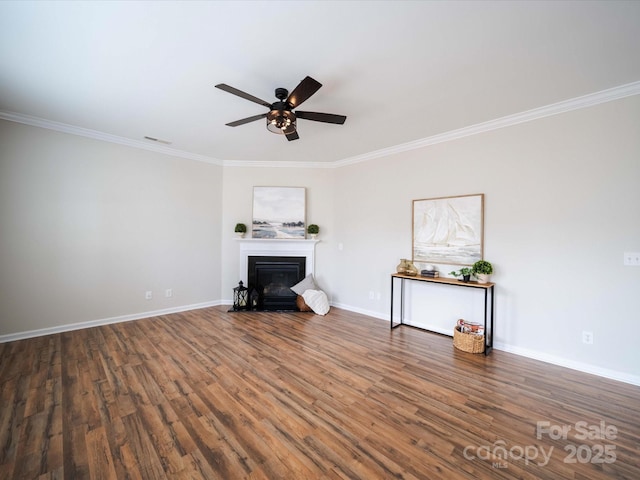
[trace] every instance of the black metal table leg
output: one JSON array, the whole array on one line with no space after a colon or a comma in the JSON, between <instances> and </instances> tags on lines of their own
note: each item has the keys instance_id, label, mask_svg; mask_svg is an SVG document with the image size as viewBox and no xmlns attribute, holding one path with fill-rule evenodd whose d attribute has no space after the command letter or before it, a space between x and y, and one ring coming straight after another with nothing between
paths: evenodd
<instances>
[{"instance_id":1,"label":"black metal table leg","mask_svg":"<svg viewBox=\"0 0 640 480\"><path fill-rule=\"evenodd\" d=\"M491 301L490 318L491 334L488 351L492 350L493 346L494 332L494 307L495 299L494 286L493 284L490 288L491 292ZM487 350L486 347L485 350Z\"/></svg>"},{"instance_id":2,"label":"black metal table leg","mask_svg":"<svg viewBox=\"0 0 640 480\"><path fill-rule=\"evenodd\" d=\"M485 337L484 342L484 351L485 355L489 354L493 348L495 296L494 284L490 283L486 284L480 284L476 282L463 282L447 278L431 278L419 276L407 276L399 274L392 274L391 279L391 293L390 328L393 329L404 324L404 298L405 280L416 281L456 286L475 289L479 288L484 289L484 308L483 317L484 333ZM400 319L398 323L394 325L395 308L395 285L394 280L400 280ZM488 290L490 290L491 297L490 300Z\"/></svg>"},{"instance_id":3,"label":"black metal table leg","mask_svg":"<svg viewBox=\"0 0 640 480\"><path fill-rule=\"evenodd\" d=\"M490 353L493 347L493 338L494 316L494 285L484 291L484 324L485 346L484 352L486 356ZM490 330L487 329L487 323L488 309L490 313ZM491 293L491 303L489 308L488 301L488 294L490 289Z\"/></svg>"},{"instance_id":4,"label":"black metal table leg","mask_svg":"<svg viewBox=\"0 0 640 480\"><path fill-rule=\"evenodd\" d=\"M391 299L390 304L391 302L390 315L390 329L392 330L394 327L393 323L394 311L394 278L395 277L391 276Z\"/></svg>"},{"instance_id":5,"label":"black metal table leg","mask_svg":"<svg viewBox=\"0 0 640 480\"><path fill-rule=\"evenodd\" d=\"M398 278L400 281L400 322L395 325L393 321L394 317L394 281L396 277L391 276L391 300L390 323L390 328L393 329L403 324L404 316L404 278Z\"/></svg>"},{"instance_id":6,"label":"black metal table leg","mask_svg":"<svg viewBox=\"0 0 640 480\"><path fill-rule=\"evenodd\" d=\"M405 284L404 279L401 279L400 292L401 290L400 297L400 324L401 326L404 322L404 288Z\"/></svg>"}]
</instances>

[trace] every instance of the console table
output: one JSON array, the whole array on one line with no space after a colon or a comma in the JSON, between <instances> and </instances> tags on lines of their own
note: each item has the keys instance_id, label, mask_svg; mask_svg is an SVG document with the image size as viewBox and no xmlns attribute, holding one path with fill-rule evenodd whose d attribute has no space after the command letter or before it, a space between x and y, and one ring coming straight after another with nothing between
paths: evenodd
<instances>
[{"instance_id":1,"label":"console table","mask_svg":"<svg viewBox=\"0 0 640 480\"><path fill-rule=\"evenodd\" d=\"M390 327L392 330L397 327L404 324L404 285L406 281L415 281L434 284L450 285L456 287L472 288L484 290L484 325L485 347L484 351L485 355L489 354L493 347L494 311L494 283L481 284L476 282L464 282L459 280L448 278L435 278L419 276L412 276L396 273L391 275L391 304ZM394 284L399 281L400 283L400 319L399 323L394 324ZM490 304L488 302L490 296Z\"/></svg>"}]
</instances>

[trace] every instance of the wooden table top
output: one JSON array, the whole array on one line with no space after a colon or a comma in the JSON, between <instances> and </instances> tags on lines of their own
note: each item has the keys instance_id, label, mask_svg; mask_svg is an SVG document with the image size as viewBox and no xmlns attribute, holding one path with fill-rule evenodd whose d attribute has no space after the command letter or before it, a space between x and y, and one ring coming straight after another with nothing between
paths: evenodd
<instances>
[{"instance_id":1,"label":"wooden table top","mask_svg":"<svg viewBox=\"0 0 640 480\"><path fill-rule=\"evenodd\" d=\"M432 277L417 275L409 275L396 273L392 273L392 277L397 278L429 282L462 286L466 287L477 288L481 288L488 289L494 286L496 284L491 282L487 283L479 283L476 281L463 282L463 281L452 278L442 277Z\"/></svg>"}]
</instances>

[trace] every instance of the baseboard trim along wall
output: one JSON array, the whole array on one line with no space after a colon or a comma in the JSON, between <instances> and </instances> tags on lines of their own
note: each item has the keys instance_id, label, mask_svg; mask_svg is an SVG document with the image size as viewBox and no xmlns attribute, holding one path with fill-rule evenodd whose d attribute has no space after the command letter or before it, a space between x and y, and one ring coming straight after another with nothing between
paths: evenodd
<instances>
[{"instance_id":1,"label":"baseboard trim along wall","mask_svg":"<svg viewBox=\"0 0 640 480\"><path fill-rule=\"evenodd\" d=\"M614 380L626 383L640 386L640 376L603 368L551 355L546 353L514 346L502 343L494 342L494 349L499 350L551 364ZM389 316L344 304L331 304L331 305L342 309L384 320L390 321Z\"/></svg>"},{"instance_id":2,"label":"baseboard trim along wall","mask_svg":"<svg viewBox=\"0 0 640 480\"><path fill-rule=\"evenodd\" d=\"M590 374L622 382L640 386L640 376L603 368L581 362L574 361L537 351L500 343L494 343L494 348L500 350L529 358L564 367Z\"/></svg>"},{"instance_id":3,"label":"baseboard trim along wall","mask_svg":"<svg viewBox=\"0 0 640 480\"><path fill-rule=\"evenodd\" d=\"M42 336L70 331L123 322L136 320L163 315L222 305L223 301L216 301L206 302L195 304L175 307L120 316L77 323L69 324L53 327L22 332L4 335L0 335L0 343L13 341Z\"/></svg>"},{"instance_id":4,"label":"baseboard trim along wall","mask_svg":"<svg viewBox=\"0 0 640 480\"><path fill-rule=\"evenodd\" d=\"M53 334L110 324L136 320L157 316L216 306L233 304L229 299L201 303L114 317L47 328L4 335L0 335L0 343L13 341ZM551 355L542 352L495 342L494 349L507 352L559 366L634 385L640 386L640 376L603 368ZM331 303L331 306L382 320L389 321L389 317L378 312L363 309L339 303Z\"/></svg>"}]
</instances>

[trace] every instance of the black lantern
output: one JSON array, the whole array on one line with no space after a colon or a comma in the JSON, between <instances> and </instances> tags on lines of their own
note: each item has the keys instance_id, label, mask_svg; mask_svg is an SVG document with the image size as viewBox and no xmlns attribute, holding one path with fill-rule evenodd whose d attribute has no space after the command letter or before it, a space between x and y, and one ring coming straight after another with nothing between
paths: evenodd
<instances>
[{"instance_id":1,"label":"black lantern","mask_svg":"<svg viewBox=\"0 0 640 480\"><path fill-rule=\"evenodd\" d=\"M259 306L259 299L260 301L259 293L256 288L252 288L249 295L250 306L251 310L258 310Z\"/></svg>"},{"instance_id":2,"label":"black lantern","mask_svg":"<svg viewBox=\"0 0 640 480\"><path fill-rule=\"evenodd\" d=\"M233 289L234 293L233 308L234 311L243 310L247 310L249 302L248 297L248 289L243 286L243 282L241 280L236 288Z\"/></svg>"}]
</instances>

